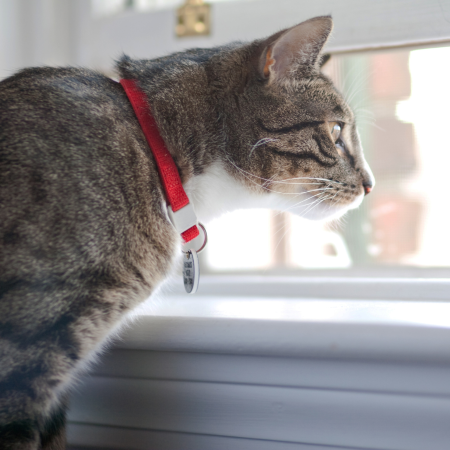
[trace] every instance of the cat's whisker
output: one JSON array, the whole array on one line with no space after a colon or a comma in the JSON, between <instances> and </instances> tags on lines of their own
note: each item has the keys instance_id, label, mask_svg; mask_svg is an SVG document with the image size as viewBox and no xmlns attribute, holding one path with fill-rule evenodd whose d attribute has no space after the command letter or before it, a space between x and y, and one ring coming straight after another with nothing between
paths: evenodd
<instances>
[{"instance_id":1,"label":"cat's whisker","mask_svg":"<svg viewBox=\"0 0 450 450\"><path fill-rule=\"evenodd\" d=\"M363 116L367 117L371 117L374 118L375 116L374 112L373 111L368 109L361 106L358 107L354 109L354 113L359 116L363 115Z\"/></svg>"},{"instance_id":2,"label":"cat's whisker","mask_svg":"<svg viewBox=\"0 0 450 450\"><path fill-rule=\"evenodd\" d=\"M317 207L317 206L330 198L331 197L322 197L317 200L313 203L317 203L315 205L313 204L308 210L304 211L302 215L304 216L305 214L309 212L313 209Z\"/></svg>"},{"instance_id":3,"label":"cat's whisker","mask_svg":"<svg viewBox=\"0 0 450 450\"><path fill-rule=\"evenodd\" d=\"M347 103L351 103L351 102L355 96L355 93L357 93L361 92L364 88L367 81L360 75L355 77L355 79L353 83L346 92L345 95Z\"/></svg>"},{"instance_id":4,"label":"cat's whisker","mask_svg":"<svg viewBox=\"0 0 450 450\"><path fill-rule=\"evenodd\" d=\"M257 186L260 187L269 192L280 193L276 191L269 188L263 185L272 182L268 179L265 179L261 177L252 174L240 168L232 161L228 158L227 158L232 165L243 174L244 177ZM266 182L262 185L258 183L250 177L252 176L265 181Z\"/></svg>"},{"instance_id":5,"label":"cat's whisker","mask_svg":"<svg viewBox=\"0 0 450 450\"><path fill-rule=\"evenodd\" d=\"M357 119L358 126L359 125L369 125L375 128L380 131L385 132L386 132L386 129L378 125L375 119L373 120L359 120L359 116Z\"/></svg>"},{"instance_id":6,"label":"cat's whisker","mask_svg":"<svg viewBox=\"0 0 450 450\"><path fill-rule=\"evenodd\" d=\"M255 149L270 142L274 142L279 140L280 139L270 138L266 137L268 138L263 138L259 140L256 144L253 145L249 154L249 159L251 156Z\"/></svg>"},{"instance_id":7,"label":"cat's whisker","mask_svg":"<svg viewBox=\"0 0 450 450\"><path fill-rule=\"evenodd\" d=\"M323 181L339 183L333 180L323 179L311 177L303 177L306 179L320 180L320 183L313 183L309 182L305 183L291 183L288 181L289 179L277 181L270 179L266 179L250 173L239 167L231 160L227 158L230 163L239 171L251 182L256 185L261 187L265 190L269 192L273 192L278 194L299 195L303 194L305 192L297 193L285 193L277 191L266 186L269 184L285 184L300 185L304 184L309 185L314 184L319 185L323 185ZM250 177L253 177L265 181L261 185ZM302 177L292 178L295 179L302 179Z\"/></svg>"},{"instance_id":8,"label":"cat's whisker","mask_svg":"<svg viewBox=\"0 0 450 450\"><path fill-rule=\"evenodd\" d=\"M337 192L330 200L330 204L328 206L328 210L329 210L336 206L338 203L340 199L339 197L335 200L333 201L334 197L335 199L337 195L338 197L339 192Z\"/></svg>"},{"instance_id":9,"label":"cat's whisker","mask_svg":"<svg viewBox=\"0 0 450 450\"><path fill-rule=\"evenodd\" d=\"M304 206L308 207L299 214L301 217L305 217L308 212L315 208L315 206L316 206L322 202L323 200L324 199L320 198L310 204Z\"/></svg>"},{"instance_id":10,"label":"cat's whisker","mask_svg":"<svg viewBox=\"0 0 450 450\"><path fill-rule=\"evenodd\" d=\"M346 102L351 105L354 99L359 93L365 90L365 86L369 81L372 77L375 72L376 71L372 70L368 73L365 69L361 69L356 75L353 71L352 74L354 77L354 83L347 89L343 89L344 94ZM359 103L366 103L366 99L359 99ZM353 105L356 107L359 105Z\"/></svg>"},{"instance_id":11,"label":"cat's whisker","mask_svg":"<svg viewBox=\"0 0 450 450\"><path fill-rule=\"evenodd\" d=\"M276 175L277 174L273 174L266 182L264 182L262 186L265 187L272 183L273 183L273 179Z\"/></svg>"},{"instance_id":12,"label":"cat's whisker","mask_svg":"<svg viewBox=\"0 0 450 450\"><path fill-rule=\"evenodd\" d=\"M352 92L353 86L356 82L355 80L352 85L347 85L350 80L350 75L355 75L355 71L347 71L347 72L343 80L340 84L340 90L343 94L343 95L347 102L347 99L348 95ZM360 77L355 78L359 80Z\"/></svg>"},{"instance_id":13,"label":"cat's whisker","mask_svg":"<svg viewBox=\"0 0 450 450\"><path fill-rule=\"evenodd\" d=\"M271 182L274 184L278 184L297 185L323 185L325 181L326 183L344 184L340 182L336 182L332 180L325 180L325 179L322 181L317 183L311 182L303 182L305 183L299 182L301 183L286 181L287 180L276 181ZM292 178L293 180L297 179L301 179L301 177L299 178ZM286 179L289 180L291 179Z\"/></svg>"},{"instance_id":14,"label":"cat's whisker","mask_svg":"<svg viewBox=\"0 0 450 450\"><path fill-rule=\"evenodd\" d=\"M297 203L288 207L282 208L279 212L275 214L275 216L279 216L278 215L286 212L290 212L293 209L297 207L303 203L307 201L309 201L313 199L310 197L316 197L321 195L323 194L316 194ZM304 205L302 206L307 206L311 204L309 203L309 204Z\"/></svg>"},{"instance_id":15,"label":"cat's whisker","mask_svg":"<svg viewBox=\"0 0 450 450\"><path fill-rule=\"evenodd\" d=\"M247 179L251 180L252 179L247 177L253 177L262 180L266 182L271 182L271 180L270 179L264 178L246 171L238 166L226 155L225 156L229 163L239 171L244 174L247 178ZM253 180L254 183L258 185L258 183L257 183Z\"/></svg>"},{"instance_id":16,"label":"cat's whisker","mask_svg":"<svg viewBox=\"0 0 450 450\"><path fill-rule=\"evenodd\" d=\"M284 231L284 233L279 238L273 250L273 253L275 253L278 248L283 241L287 233L289 233L291 229L291 228L289 223L289 227L286 223L276 231L276 235L277 234L282 231Z\"/></svg>"},{"instance_id":17,"label":"cat's whisker","mask_svg":"<svg viewBox=\"0 0 450 450\"><path fill-rule=\"evenodd\" d=\"M250 181L268 192L272 192L281 195L293 195L298 197L303 195L308 194L308 197L280 211L277 215L283 212L288 212L293 209L297 208L302 204L304 208L308 208L300 215L304 215L309 211L319 204L331 198L335 197L337 193L332 196L327 196L327 192L334 189L334 185L341 185L344 183L324 178L314 177L294 177L282 180L273 180L274 175L269 179L264 178L250 173L239 167L229 158L227 158L230 163ZM325 186L320 188L306 190L302 192L288 193L276 191L267 186L272 184L305 185L320 185ZM308 180L307 182L301 183L292 182L295 180ZM264 183L260 184L255 181L254 178L264 181ZM305 203L310 201L310 203L303 204ZM317 194L312 193L317 192Z\"/></svg>"},{"instance_id":18,"label":"cat's whisker","mask_svg":"<svg viewBox=\"0 0 450 450\"><path fill-rule=\"evenodd\" d=\"M291 206L283 210L283 212L288 212L291 210L296 208L304 202L312 200L312 198L318 197L318 199L314 200L311 204L303 205L304 206L308 206L315 203L315 202L323 196L325 195L327 195L322 192L321 193L315 194L310 197L307 198L302 200L303 201L298 202Z\"/></svg>"},{"instance_id":19,"label":"cat's whisker","mask_svg":"<svg viewBox=\"0 0 450 450\"><path fill-rule=\"evenodd\" d=\"M342 184L344 183L333 180L323 178L311 177L293 177L295 178L290 178L283 181L289 180L306 179L318 180L323 181L329 182L331 183Z\"/></svg>"},{"instance_id":20,"label":"cat's whisker","mask_svg":"<svg viewBox=\"0 0 450 450\"><path fill-rule=\"evenodd\" d=\"M255 184L260 185L250 178L251 177L259 179L265 182L260 186L265 187L264 184L290 184L297 185L310 184L308 185L315 184L319 184L317 185L323 184L324 181L330 183L342 184L344 183L333 180L323 178L313 177L297 177L289 178L281 180L273 180L273 177L277 175L275 173L270 179L264 178L246 171L235 164L231 159L227 157L227 159L236 169L242 173L247 176L247 178ZM319 181L319 183L306 182L304 183L292 183L291 180L312 180Z\"/></svg>"},{"instance_id":21,"label":"cat's whisker","mask_svg":"<svg viewBox=\"0 0 450 450\"><path fill-rule=\"evenodd\" d=\"M345 94L344 95L349 93L352 91L353 87L358 81L362 79L362 76L365 71L365 69L360 69L357 73L355 70L347 71L344 79L342 83L341 84L341 88L340 90ZM347 84L350 80L350 76L354 76L353 84L348 86L347 85ZM366 71L366 76L368 75ZM367 78L368 82L369 78Z\"/></svg>"},{"instance_id":22,"label":"cat's whisker","mask_svg":"<svg viewBox=\"0 0 450 450\"><path fill-rule=\"evenodd\" d=\"M307 194L311 194L313 192L319 192L318 194L314 194L310 195L311 196L307 198L302 200L301 202L309 200L311 197L315 197L324 193L323 191L328 191L332 189L333 188L327 187L323 188L319 188L319 189L308 190L303 192L297 193L279 193L282 195L292 195L299 196ZM295 203L294 207L299 204L300 203Z\"/></svg>"},{"instance_id":23,"label":"cat's whisker","mask_svg":"<svg viewBox=\"0 0 450 450\"><path fill-rule=\"evenodd\" d=\"M334 189L331 187L323 187L325 188L320 188L316 189L308 190L301 192L280 192L272 190L268 189L270 188L264 188L269 191L277 193L281 195L289 195L298 196L308 194L312 192L322 191Z\"/></svg>"},{"instance_id":24,"label":"cat's whisker","mask_svg":"<svg viewBox=\"0 0 450 450\"><path fill-rule=\"evenodd\" d=\"M330 201L328 205L327 204L327 209L329 210L337 204L337 202L339 199L333 202L334 198L336 198L336 197L339 193L340 192L336 192L334 196L329 199Z\"/></svg>"}]
</instances>

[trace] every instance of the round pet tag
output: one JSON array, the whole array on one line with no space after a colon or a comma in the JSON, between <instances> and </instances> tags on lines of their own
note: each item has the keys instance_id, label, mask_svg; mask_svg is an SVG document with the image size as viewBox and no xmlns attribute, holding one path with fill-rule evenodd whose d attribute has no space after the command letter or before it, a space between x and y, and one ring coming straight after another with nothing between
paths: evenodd
<instances>
[{"instance_id":1,"label":"round pet tag","mask_svg":"<svg viewBox=\"0 0 450 450\"><path fill-rule=\"evenodd\" d=\"M192 294L196 293L199 283L199 277L200 271L199 262L196 250L191 249L183 255L183 280L185 289L187 293Z\"/></svg>"}]
</instances>

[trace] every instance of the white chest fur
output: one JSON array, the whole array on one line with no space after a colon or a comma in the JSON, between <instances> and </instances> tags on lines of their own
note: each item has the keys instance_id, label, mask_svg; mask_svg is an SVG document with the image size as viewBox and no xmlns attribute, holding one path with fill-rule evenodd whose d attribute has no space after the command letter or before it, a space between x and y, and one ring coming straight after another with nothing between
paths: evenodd
<instances>
[{"instance_id":1,"label":"white chest fur","mask_svg":"<svg viewBox=\"0 0 450 450\"><path fill-rule=\"evenodd\" d=\"M278 209L283 209L283 204L284 200L281 195L272 193L258 193L251 190L228 173L220 163L215 163L207 169L204 174L191 178L184 187L188 196L193 203L199 221L206 223L215 218L225 213L239 209L261 208Z\"/></svg>"}]
</instances>

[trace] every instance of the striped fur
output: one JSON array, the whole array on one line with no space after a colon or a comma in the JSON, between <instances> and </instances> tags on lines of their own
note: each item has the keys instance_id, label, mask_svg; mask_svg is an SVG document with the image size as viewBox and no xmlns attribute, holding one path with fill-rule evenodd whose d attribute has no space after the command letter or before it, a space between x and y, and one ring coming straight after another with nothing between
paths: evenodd
<instances>
[{"instance_id":1,"label":"striped fur","mask_svg":"<svg viewBox=\"0 0 450 450\"><path fill-rule=\"evenodd\" d=\"M164 196L155 165L130 104L119 84L93 71L71 68L37 68L24 70L0 83L0 449L64 449L64 402L77 378L132 309L150 295L173 270L180 252L180 239L167 219ZM363 156L352 112L330 81L320 73L321 50L331 30L331 18L316 18L262 40L208 49L196 49L153 60L133 60L125 56L116 64L120 77L137 79L150 100L153 114L201 219L207 220L226 210L241 207L265 207L289 210L313 219L333 218L358 205L373 180ZM329 131L331 122L343 124L339 150Z\"/></svg>"}]
</instances>

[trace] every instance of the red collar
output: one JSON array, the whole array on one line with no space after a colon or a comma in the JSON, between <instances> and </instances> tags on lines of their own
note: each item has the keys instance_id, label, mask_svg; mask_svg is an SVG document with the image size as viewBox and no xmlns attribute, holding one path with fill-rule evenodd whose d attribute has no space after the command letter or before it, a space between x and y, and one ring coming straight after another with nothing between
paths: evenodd
<instances>
[{"instance_id":1,"label":"red collar","mask_svg":"<svg viewBox=\"0 0 450 450\"><path fill-rule=\"evenodd\" d=\"M120 82L124 89L131 103L156 162L161 180L166 196L168 203L168 210L169 216L173 224L182 237L185 243L190 242L200 234L197 226L198 224L196 216L188 197L182 185L179 173L174 161L167 148L160 134L155 120L150 111L150 107L147 96L139 87L135 80L131 80L121 79Z\"/></svg>"}]
</instances>

